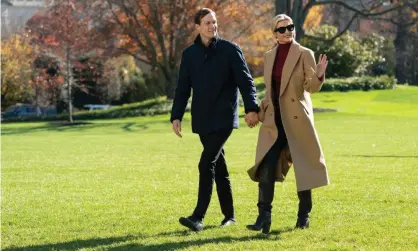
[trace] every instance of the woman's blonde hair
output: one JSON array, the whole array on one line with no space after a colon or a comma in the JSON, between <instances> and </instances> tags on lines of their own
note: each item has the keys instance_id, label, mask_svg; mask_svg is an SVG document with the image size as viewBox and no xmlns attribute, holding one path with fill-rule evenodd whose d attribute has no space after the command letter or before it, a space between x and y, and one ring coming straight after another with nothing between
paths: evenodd
<instances>
[{"instance_id":1,"label":"woman's blonde hair","mask_svg":"<svg viewBox=\"0 0 418 251\"><path fill-rule=\"evenodd\" d=\"M276 16L275 16L272 21L271 30L274 35L276 28L276 27L279 22L284 20L288 20L293 23L293 22L292 18L285 14L280 14ZM295 36L295 32L293 32L294 35L292 36Z\"/></svg>"}]
</instances>

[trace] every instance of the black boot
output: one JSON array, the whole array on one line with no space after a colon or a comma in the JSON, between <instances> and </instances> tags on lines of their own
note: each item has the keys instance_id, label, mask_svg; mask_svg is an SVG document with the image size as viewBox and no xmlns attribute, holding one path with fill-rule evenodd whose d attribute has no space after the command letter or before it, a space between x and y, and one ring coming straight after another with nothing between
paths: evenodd
<instances>
[{"instance_id":1,"label":"black boot","mask_svg":"<svg viewBox=\"0 0 418 251\"><path fill-rule=\"evenodd\" d=\"M271 213L266 211L262 211L264 212L260 212L259 216L257 218L255 223L250 225L247 225L247 229L255 231L259 231L262 230L262 233L267 234L270 232L271 222Z\"/></svg>"},{"instance_id":2,"label":"black boot","mask_svg":"<svg viewBox=\"0 0 418 251\"><path fill-rule=\"evenodd\" d=\"M270 150L263 162L259 168L259 173L260 181L258 185L259 187L259 192L258 201L257 205L259 213L255 223L250 225L247 225L247 229L251 230L258 231L262 230L262 233L267 234L270 232L271 222L271 217L272 203L274 195L275 181L275 164L277 160L273 158L275 152Z\"/></svg>"},{"instance_id":3,"label":"black boot","mask_svg":"<svg viewBox=\"0 0 418 251\"><path fill-rule=\"evenodd\" d=\"M298 218L298 220L297 220L295 228L302 229L310 228L309 227L309 218Z\"/></svg>"},{"instance_id":4,"label":"black boot","mask_svg":"<svg viewBox=\"0 0 418 251\"><path fill-rule=\"evenodd\" d=\"M312 195L311 190L304 190L306 191L302 191L298 192L299 204L298 217L295 228L304 229L308 228L309 226L309 213L311 212L312 206Z\"/></svg>"}]
</instances>

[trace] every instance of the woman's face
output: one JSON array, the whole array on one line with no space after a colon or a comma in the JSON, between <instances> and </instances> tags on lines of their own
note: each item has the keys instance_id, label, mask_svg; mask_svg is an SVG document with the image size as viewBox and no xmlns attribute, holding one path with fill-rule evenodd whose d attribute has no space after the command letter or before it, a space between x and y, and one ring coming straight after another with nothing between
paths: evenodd
<instances>
[{"instance_id":1,"label":"woman's face","mask_svg":"<svg viewBox=\"0 0 418 251\"><path fill-rule=\"evenodd\" d=\"M276 26L275 34L277 42L281 44L284 44L292 42L294 35L295 30L293 29L295 28L292 21L286 20L281 20L283 21L279 21Z\"/></svg>"}]
</instances>

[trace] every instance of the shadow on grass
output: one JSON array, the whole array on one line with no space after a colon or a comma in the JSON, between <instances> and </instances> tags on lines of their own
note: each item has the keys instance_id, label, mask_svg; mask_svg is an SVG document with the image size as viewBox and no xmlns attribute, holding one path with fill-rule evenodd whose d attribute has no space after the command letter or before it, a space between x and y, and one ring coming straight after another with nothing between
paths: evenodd
<instances>
[{"instance_id":1,"label":"shadow on grass","mask_svg":"<svg viewBox=\"0 0 418 251\"><path fill-rule=\"evenodd\" d=\"M409 156L393 155L341 155L339 156L350 157L354 157L371 158L418 158L418 156Z\"/></svg>"},{"instance_id":2,"label":"shadow on grass","mask_svg":"<svg viewBox=\"0 0 418 251\"><path fill-rule=\"evenodd\" d=\"M270 232L270 234L266 235L259 232L252 236L236 237L225 236L223 237L209 238L187 241L172 242L168 242L156 244L149 244L133 243L112 248L107 249L109 250L169 250L188 249L196 246L196 247L207 244L217 244L222 243L224 244L240 242L245 242L257 240L276 241L281 233L293 231L293 228L285 228ZM163 233L156 236L175 236L179 234L176 231L171 233ZM179 233L184 233L184 231L180 231ZM190 234L192 232L188 231L186 232Z\"/></svg>"},{"instance_id":3,"label":"shadow on grass","mask_svg":"<svg viewBox=\"0 0 418 251\"><path fill-rule=\"evenodd\" d=\"M153 237L166 237L183 236L189 236L187 235L195 234L196 233L187 229L184 229L184 230L168 232L164 232L160 233ZM218 226L212 225L208 226L206 226L204 227L204 231L206 231L212 229L218 228Z\"/></svg>"},{"instance_id":4,"label":"shadow on grass","mask_svg":"<svg viewBox=\"0 0 418 251\"><path fill-rule=\"evenodd\" d=\"M39 250L75 250L89 248L95 248L110 245L118 245L119 242L122 245L115 247L107 247L106 250L174 250L184 248L189 248L193 246L198 246L207 244L228 243L244 242L258 240L276 241L281 233L293 231L293 228L284 228L282 229L274 230L268 235L257 233L251 236L239 237L232 237L228 236L212 238L207 238L203 235L201 239L187 241L169 242L154 244L147 244L137 243L123 244L124 242L131 241L135 242L136 241L148 239L153 240L160 237L173 237L195 235L199 235L203 233L196 233L186 230L181 231L165 232L150 236L138 235L130 235L122 237L99 238L95 238L83 240L75 240L67 242L46 244L21 247L11 247L1 250L8 251ZM207 230L219 227L215 226L209 226L204 229Z\"/></svg>"},{"instance_id":5,"label":"shadow on grass","mask_svg":"<svg viewBox=\"0 0 418 251\"><path fill-rule=\"evenodd\" d=\"M1 250L8 251L12 251L35 250L74 250L88 248L92 248L104 245L110 245L116 243L118 243L140 238L140 236L127 236L125 237L120 237L100 238L96 238L84 240L75 240L67 242L59 243L53 243L49 244L37 245L22 247L12 247Z\"/></svg>"},{"instance_id":6,"label":"shadow on grass","mask_svg":"<svg viewBox=\"0 0 418 251\"><path fill-rule=\"evenodd\" d=\"M79 122L75 122L71 124L67 123L57 123L49 123L43 126L28 127L16 128L9 128L11 129L6 128L1 130L1 135L9 135L24 134L36 132L46 132L44 131L53 132L57 132L82 131L90 129L95 129L107 127L120 127L127 132L140 131L148 129L150 123L138 124L133 122L119 123L101 123Z\"/></svg>"}]
</instances>

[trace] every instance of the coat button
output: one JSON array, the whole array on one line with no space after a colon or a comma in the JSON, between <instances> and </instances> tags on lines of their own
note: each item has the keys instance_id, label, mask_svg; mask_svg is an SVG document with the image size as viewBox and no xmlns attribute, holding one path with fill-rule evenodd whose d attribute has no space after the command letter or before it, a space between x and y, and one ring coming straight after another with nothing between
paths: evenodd
<instances>
[{"instance_id":1,"label":"coat button","mask_svg":"<svg viewBox=\"0 0 418 251\"><path fill-rule=\"evenodd\" d=\"M295 99L293 98L290 99L292 100L290 101L295 102Z\"/></svg>"},{"instance_id":2,"label":"coat button","mask_svg":"<svg viewBox=\"0 0 418 251\"><path fill-rule=\"evenodd\" d=\"M294 119L298 119L298 117L296 116L294 116Z\"/></svg>"}]
</instances>

